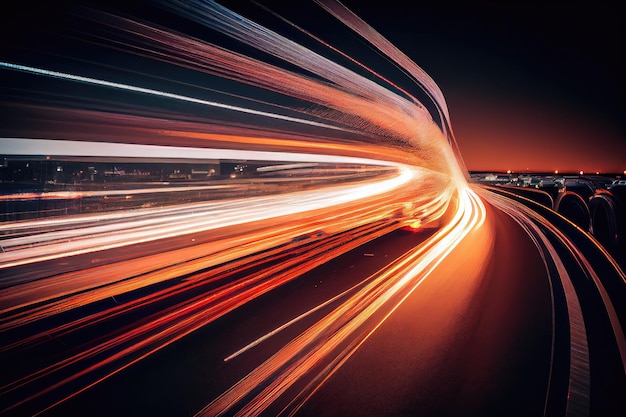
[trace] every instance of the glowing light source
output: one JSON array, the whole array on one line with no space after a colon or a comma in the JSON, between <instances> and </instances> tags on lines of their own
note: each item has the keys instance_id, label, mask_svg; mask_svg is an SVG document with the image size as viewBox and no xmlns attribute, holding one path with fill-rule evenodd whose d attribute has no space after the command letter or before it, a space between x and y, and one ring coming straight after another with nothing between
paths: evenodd
<instances>
[{"instance_id":1,"label":"glowing light source","mask_svg":"<svg viewBox=\"0 0 626 417\"><path fill-rule=\"evenodd\" d=\"M14 381L0 381L26 392L24 402L49 395L57 405L222 316L335 257L403 226L418 231L450 214L449 218L423 246L416 246L373 276L368 284L280 350L277 355L250 372L252 377L237 384L199 414L215 415L214 410L230 411L240 393L250 398L250 406L263 410L287 388L297 384L312 365L333 356L347 358L353 350L336 351L351 337L368 338L359 328L389 309L395 309L469 233L481 230L487 210L467 184L455 155L447 107L441 91L425 72L337 1L320 5L403 69L436 106L438 115L428 113L427 107L404 91L402 96L384 86L390 84L375 73L376 82L212 2L170 2L172 9L276 59L269 63L200 40L110 14L94 15L93 23L107 26L98 34L129 54L218 78L280 96L286 103L260 102L258 97L237 97L231 104L232 91L178 90L178 80L161 90L136 80L124 84L118 74L105 72L104 79L78 70L47 69L0 61L0 71L17 71L33 77L83 85L111 93L110 105L95 97L81 96L86 108L63 107L63 92L41 112L56 124L40 135L0 138L0 148L12 155L48 155L48 161L56 156L252 160L298 168L320 162L337 164L348 161L363 169L379 170L383 174L270 195L237 197L225 201L177 202L176 206L2 223L0 230L20 231L3 235L0 265L0 330L36 329L2 349L19 351L25 345L73 333L112 317L175 297L171 308L159 311L127 332L101 335L50 364L43 358L40 370L27 370ZM203 110L193 122L187 113L137 103L141 117L115 102L116 93ZM32 324L110 298L116 303L87 316L68 315L62 324L42 331ZM89 260L82 269L38 271L39 264L73 255ZM98 252L113 253L132 244L147 250L131 257L102 261ZM115 297L181 277L162 291L149 292L130 302ZM107 190L104 199L139 199L140 189ZM48 199L80 198L99 191L61 191L38 195ZM255 272L234 282L230 278L252 266ZM267 271L257 261L277 257ZM195 291L209 280L216 284L196 295ZM44 390L34 390L44 379L52 381ZM307 250L288 257L282 252L303 249ZM27 266L29 275L10 273ZM286 69L274 61L291 63ZM432 122L438 117L443 127Z\"/></svg>"},{"instance_id":2,"label":"glowing light source","mask_svg":"<svg viewBox=\"0 0 626 417\"><path fill-rule=\"evenodd\" d=\"M408 225L407 228L407 229L412 231L416 231L420 229L422 225L421 220L416 220Z\"/></svg>"}]
</instances>

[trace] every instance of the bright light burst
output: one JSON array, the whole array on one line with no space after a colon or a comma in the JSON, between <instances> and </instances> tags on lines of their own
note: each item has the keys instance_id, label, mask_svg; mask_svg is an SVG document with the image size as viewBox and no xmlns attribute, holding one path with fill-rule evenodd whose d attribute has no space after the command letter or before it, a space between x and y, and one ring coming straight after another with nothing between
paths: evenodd
<instances>
[{"instance_id":1,"label":"bright light burst","mask_svg":"<svg viewBox=\"0 0 626 417\"><path fill-rule=\"evenodd\" d=\"M219 283L209 291L184 300L125 331L114 330L97 340L85 340L82 349L54 362L2 381L1 395L11 397L5 406L12 411L44 397L37 413L48 410L235 309L363 243L402 227L441 226L436 234L364 282L368 284L350 291L336 309L288 344L217 399L210 399L199 415L227 414L236 405L241 415L258 414L321 362L328 363L292 401L296 410L420 284L468 233L480 229L485 220L485 207L466 185L463 164L458 155L443 94L430 76L338 1L318 1L318 5L402 69L416 90L400 86L373 69L292 22L286 22L322 49L317 52L212 1L173 1L160 5L225 40L223 45L145 21L90 9L79 9L79 17L86 20L92 31L80 32L82 41L102 52L118 51L129 57L185 75L190 80L138 73L135 67L115 67L92 54L85 64L66 65L63 59L44 67L23 62L0 62L0 71L50 81L50 91L31 91L14 103L16 119L3 130L1 154L64 157L113 157L208 158L283 163L293 169L321 163L352 167L349 181L275 195L237 198L125 212L3 223L0 262L0 330L7 335L0 352L14 352L136 310L214 282ZM188 277L166 289L35 332L29 326L56 315L182 276ZM227 279L236 271L245 271L264 257L277 256L276 265L231 283ZM145 249L117 261L100 262L99 253L130 246ZM37 266L72 256L87 262L50 273ZM424 92L437 111L432 115L417 97ZM59 82L64 90L80 84L85 94L59 93ZM306 244L311 246L294 259L283 256L285 250L299 251ZM325 56L338 53L349 61L344 66ZM118 195L138 195L146 190L124 189ZM77 193L76 198L99 196L99 191ZM254 53L249 56L236 50L243 46ZM149 245L169 241L167 249ZM364 172L376 172L375 176L359 177ZM175 191L202 191L201 187ZM26 337L18 330L30 328ZM384 317L371 320L384 310Z\"/></svg>"}]
</instances>

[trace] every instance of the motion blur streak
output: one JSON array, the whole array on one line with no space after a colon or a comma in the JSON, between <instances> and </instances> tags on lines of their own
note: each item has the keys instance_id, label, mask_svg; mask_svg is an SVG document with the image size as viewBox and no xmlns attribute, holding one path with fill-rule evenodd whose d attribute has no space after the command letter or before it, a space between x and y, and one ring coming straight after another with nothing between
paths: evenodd
<instances>
[{"instance_id":1,"label":"motion blur streak","mask_svg":"<svg viewBox=\"0 0 626 417\"><path fill-rule=\"evenodd\" d=\"M333 83L328 85L282 71L277 77L264 77L252 78L246 66L236 67L243 80L291 96L295 90L301 94L298 98L333 108L342 115L340 120L345 120L345 115L350 114L366 120L378 131L387 131L399 138L403 138L439 155L441 166L458 178L465 178L459 167L459 161L447 146L441 146L440 141L432 141L437 136L428 130L433 127L432 117L415 97L409 96L410 102L380 85L363 77L355 78L353 72L251 21L212 1L204 2L165 2L191 19L224 33L238 40L311 72ZM412 77L415 82L428 93L441 114L445 137L451 145L456 146L449 124L447 105L439 88L424 71L377 33L352 14L342 15L342 21L393 60ZM204 56L214 59L204 61L204 68L210 68L223 62L222 56L213 56L221 51L204 44L197 46ZM338 1L320 2L326 9L336 14L337 8L349 12ZM350 92L346 94L331 85L338 85ZM239 61L243 57L227 57ZM230 77L233 68L228 65ZM374 102L376 111L371 111Z\"/></svg>"},{"instance_id":2,"label":"motion blur streak","mask_svg":"<svg viewBox=\"0 0 626 417\"><path fill-rule=\"evenodd\" d=\"M3 223L0 264L0 329L4 334L1 352L23 364L2 380L1 394L7 399L5 411L25 409L36 415L51 409L146 357L245 304L364 243L405 226L445 226L424 244L338 298L343 306L289 344L250 377L258 382L301 351L302 360L283 371L278 391L290 386L308 366L332 355L336 361L349 356L349 349L333 353L346 341L353 346L363 339L375 313L401 302L468 231L481 222L480 202L465 187L465 179L451 159L450 144L416 98L410 101L336 63L213 3L164 3L210 27L318 76L310 77L199 40L128 19L92 10L83 11L93 24L107 29L96 38L111 36L111 44L138 55L261 88L298 101L287 106L250 98L246 102L273 109L269 111L202 97L211 90L199 86L190 94L18 63L0 62L0 69L119 92L226 111L243 121L235 125L218 119L189 118L144 106L139 114L125 113L94 98L89 110L45 104L17 104L26 112L36 111L53 128L25 131L1 139L6 156L46 155L50 157L161 158L272 161L292 169L302 167L294 163L322 163L350 174L343 178L314 166L318 185L304 191L293 191L316 176L285 178L278 194L173 205L167 207ZM148 194L148 190L128 187L120 190L68 191L5 195L3 201L37 199L87 199ZM54 360L42 357L34 364L29 363L28 352L53 340L70 337L83 340L80 348L68 350ZM165 303L169 306L93 338L84 338L91 330ZM191 193L217 189L238 192L240 185L219 182L198 186L157 188L156 193ZM224 395L246 395L251 388L238 386ZM110 130L127 143L107 143ZM121 248L137 248L136 256L121 255ZM269 120L289 123L283 127L265 126ZM84 306L105 305L93 312L83 312ZM246 122L237 113L260 118ZM172 141L184 140L185 146L172 146ZM303 131L303 127L318 128L318 133ZM259 409L258 399L246 406ZM217 400L210 408L221 407L223 400ZM236 97L226 91L217 96ZM452 220L442 220L447 212Z\"/></svg>"},{"instance_id":3,"label":"motion blur streak","mask_svg":"<svg viewBox=\"0 0 626 417\"><path fill-rule=\"evenodd\" d=\"M78 75L64 73L38 68L4 62L0 62L0 67L42 75L57 78L84 83L125 90L144 94L160 96L166 98L215 107L219 107L234 111L258 115L301 123L324 127L331 129L335 129L335 127L314 122L301 119L296 119L278 114L262 112L252 109L243 108L215 102L180 95L167 92L150 89L119 83L91 78Z\"/></svg>"},{"instance_id":4,"label":"motion blur streak","mask_svg":"<svg viewBox=\"0 0 626 417\"><path fill-rule=\"evenodd\" d=\"M449 154L445 155L449 157L448 161L452 167L459 167L464 171L465 167L455 139L450 121L450 117L446 102L442 92L439 87L428 74L407 56L390 42L379 34L370 26L337 0L317 0L318 3L338 19L368 41L385 55L395 62L409 74L412 78L427 94L436 106L442 129L445 136L453 147L455 158L450 158ZM416 99L412 97L414 102L419 103Z\"/></svg>"},{"instance_id":5,"label":"motion blur streak","mask_svg":"<svg viewBox=\"0 0 626 417\"><path fill-rule=\"evenodd\" d=\"M255 222L278 216L293 215L307 211L350 203L356 200L369 198L391 190L395 190L408 184L425 180L419 171L404 167L399 169L396 177L375 183L350 187L343 186L325 191L314 191L302 194L288 194L281 196L250 199L236 203L231 209L225 204L220 205L220 211L215 213L215 204L195 205L192 211L178 214L173 210L168 210L159 217L148 219L140 218L132 222L116 223L107 226L101 225L57 232L44 233L7 239L2 241L3 248L10 251L0 261L0 270L19 265L53 259L171 237L192 231L199 232L238 224L244 222ZM86 224L94 223L96 219L90 217L83 219ZM9 279L5 284L11 285L16 283ZM13 247L24 247L20 250L11 250ZM60 241L65 243L51 245Z\"/></svg>"},{"instance_id":6,"label":"motion blur streak","mask_svg":"<svg viewBox=\"0 0 626 417\"><path fill-rule=\"evenodd\" d=\"M475 194L468 189L464 189L459 199L459 209L452 220L422 246L414 248L367 280L368 284L352 295L332 312L295 339L200 412L198 416L224 415L253 392L255 396L234 415L259 415L294 384L322 363L329 363L317 376L312 377L306 388L294 400L292 413L296 411L299 405L356 350L362 342L429 276L443 258L471 231L480 228L485 218L485 208ZM379 320L372 318L382 310L385 315Z\"/></svg>"},{"instance_id":7,"label":"motion blur streak","mask_svg":"<svg viewBox=\"0 0 626 417\"><path fill-rule=\"evenodd\" d=\"M624 365L625 345L616 303L591 264L565 235L531 210L488 191L469 186L441 90L422 69L338 1L322 0L309 4L380 52L409 82L396 81L331 44L332 30L318 34L266 7L260 8L303 42L298 43L214 1L149 1L149 19L77 6L64 37L70 51L85 49L85 58L55 53L54 61L1 59L0 72L35 87L7 87L14 116L0 126L0 156L7 161L56 162L59 176L28 189L16 187L0 196L2 207L38 207L39 202L75 204L76 213L7 213L0 227L0 359L9 366L0 375L1 413L24 415L62 414L82 401L95 413L89 396L174 351L177 371L181 361L177 348L209 330L199 349L216 348L193 357L193 365L211 374L183 385L185 404L176 403L177 413L204 416L296 415L332 381L416 296L437 289L453 288L445 302L432 301L443 329L456 329L469 341L462 316L480 317L474 296L489 285L482 272L497 270L495 213L524 229L518 234L536 244L538 270L545 266L551 287L552 330L567 329L567 377L553 362L545 391L546 416L565 395L568 414L591 409L593 341L586 336L585 298L577 296L571 264L559 259L565 253L598 288ZM197 177L164 170L148 182L107 177L97 182L95 163L119 163L160 165L168 168L200 164L222 170L218 175ZM328 274L333 284L323 291L282 293L311 283L316 274ZM144 382L119 388L134 405L139 396L158 401ZM69 161L90 168L94 178L60 175ZM363 253L357 266L339 265L369 244L385 254ZM267 321L269 300L279 300L285 311ZM558 287L565 292L566 324L559 318ZM483 361L493 353L478 342L473 349ZM260 317L249 330L239 317L258 313ZM553 335L551 350L555 363L560 355L560 340ZM498 359L505 356L502 342L492 349ZM464 270L452 267L458 253ZM337 265L337 277L323 268Z\"/></svg>"}]
</instances>

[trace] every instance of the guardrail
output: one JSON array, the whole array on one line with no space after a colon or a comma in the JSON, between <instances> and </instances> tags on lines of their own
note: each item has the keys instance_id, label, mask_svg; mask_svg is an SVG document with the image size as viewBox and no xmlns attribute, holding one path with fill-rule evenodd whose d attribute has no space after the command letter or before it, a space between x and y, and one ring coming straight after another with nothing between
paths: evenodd
<instances>
[{"instance_id":1,"label":"guardrail","mask_svg":"<svg viewBox=\"0 0 626 417\"><path fill-rule=\"evenodd\" d=\"M626 268L626 185L612 185L607 188L593 182L582 179L578 181L567 183L561 187L522 187L503 184L497 185L511 192L534 201L557 212L586 232L590 234L612 255L622 268Z\"/></svg>"}]
</instances>

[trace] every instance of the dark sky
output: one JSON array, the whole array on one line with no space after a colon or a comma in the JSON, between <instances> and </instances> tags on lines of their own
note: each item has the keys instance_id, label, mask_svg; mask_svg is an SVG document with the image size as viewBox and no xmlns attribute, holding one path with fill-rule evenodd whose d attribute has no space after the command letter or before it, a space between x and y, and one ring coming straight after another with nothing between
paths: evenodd
<instances>
[{"instance_id":1,"label":"dark sky","mask_svg":"<svg viewBox=\"0 0 626 417\"><path fill-rule=\"evenodd\" d=\"M624 13L617 4L592 2L568 4L562 3L468 3L463 5L434 2L429 5L391 0L365 6L359 1L346 1L347 5L408 55L437 82L447 99L455 134L468 170L541 170L623 172L626 168L626 138L624 126L623 75L624 43Z\"/></svg>"},{"instance_id":2,"label":"dark sky","mask_svg":"<svg viewBox=\"0 0 626 417\"><path fill-rule=\"evenodd\" d=\"M409 56L428 73L441 88L447 100L454 132L467 167L471 170L540 170L622 172L626 169L626 139L624 117L622 61L624 57L623 30L624 15L618 4L593 2L568 4L548 3L476 3L456 4L415 2L396 0L379 1L345 0L345 4ZM21 14L3 13L1 33L5 48L29 35L24 25L46 25L55 16L54 8L63 3L32 3L21 3ZM259 1L276 9L309 21L312 26L319 25L323 34L331 17L322 13L310 13L311 4L302 9L302 1ZM362 49L352 52L357 59L365 59L374 51ZM5 3L0 10L6 13L10 8ZM127 8L134 1L119 2Z\"/></svg>"}]
</instances>

